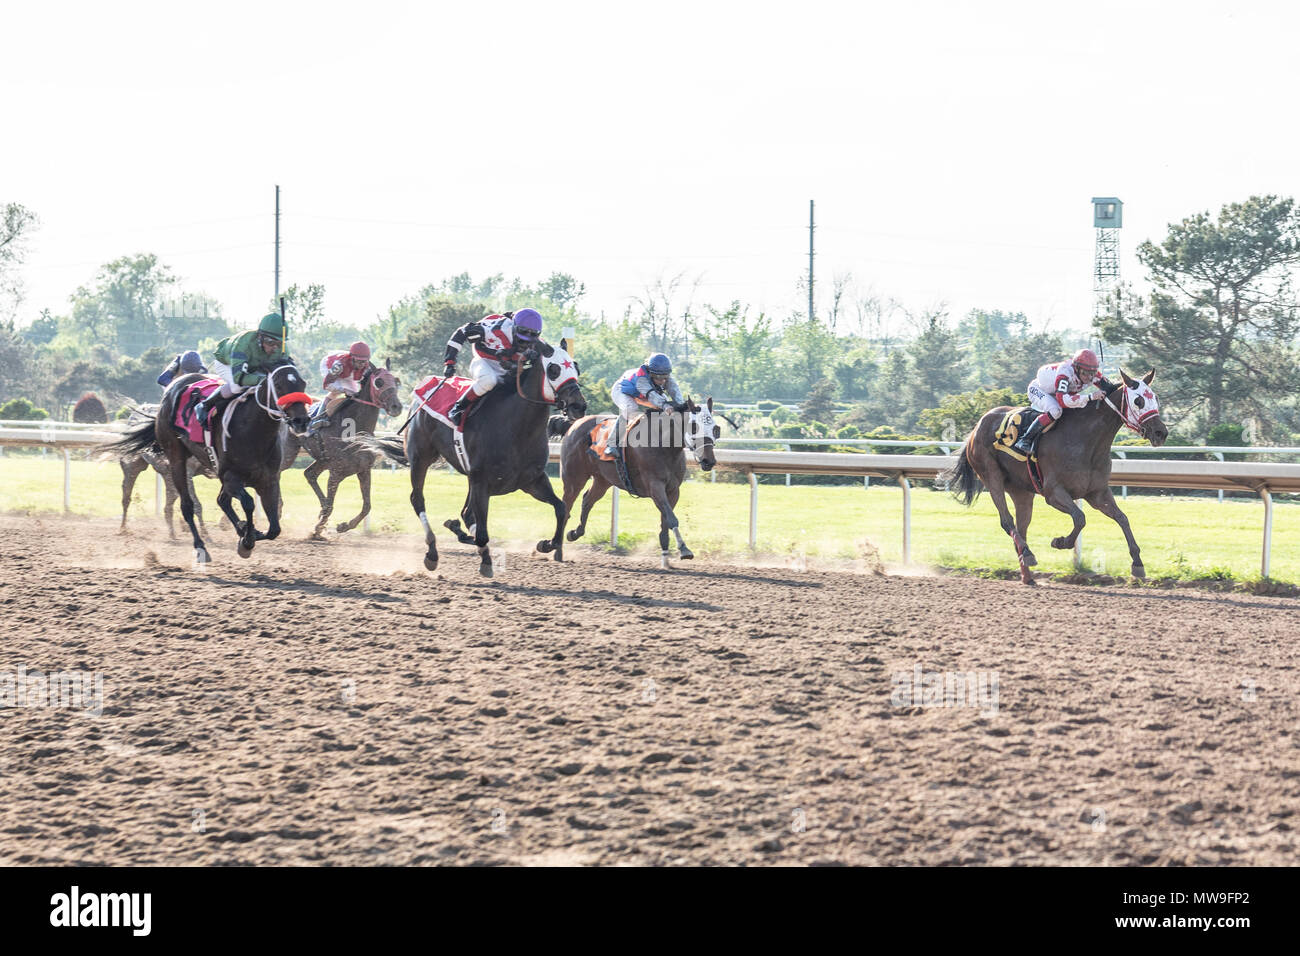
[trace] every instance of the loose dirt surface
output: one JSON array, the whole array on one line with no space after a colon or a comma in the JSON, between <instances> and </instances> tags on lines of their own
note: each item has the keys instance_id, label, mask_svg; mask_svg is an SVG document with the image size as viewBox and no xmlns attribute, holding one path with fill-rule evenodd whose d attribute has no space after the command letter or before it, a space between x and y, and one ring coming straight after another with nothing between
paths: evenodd
<instances>
[{"instance_id":1,"label":"loose dirt surface","mask_svg":"<svg viewBox=\"0 0 1300 956\"><path fill-rule=\"evenodd\" d=\"M142 520L134 534L118 538L113 522L0 517L0 673L69 670L104 674L102 716L69 707L0 706L0 864L1294 864L1300 797L1300 604L1293 599L1052 584L1031 590L1011 582L785 569L699 561L662 573L655 557L612 557L572 544L563 565L516 546L495 581L480 579L475 555L443 534L440 572L421 571L418 536L262 541L250 560L239 560L225 531L206 575L192 571L191 552ZM997 706L939 706L895 696L920 665L923 671L997 672Z\"/></svg>"}]
</instances>

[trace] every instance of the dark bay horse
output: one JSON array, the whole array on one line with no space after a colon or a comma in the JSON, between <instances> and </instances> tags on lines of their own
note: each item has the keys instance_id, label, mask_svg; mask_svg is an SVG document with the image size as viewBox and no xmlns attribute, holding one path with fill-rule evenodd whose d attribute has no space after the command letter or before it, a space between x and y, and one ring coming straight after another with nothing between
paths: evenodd
<instances>
[{"instance_id":1,"label":"dark bay horse","mask_svg":"<svg viewBox=\"0 0 1300 956\"><path fill-rule=\"evenodd\" d=\"M274 367L263 381L230 400L227 440L223 423L228 405L221 405L212 418L212 445L217 458L216 469L221 488L216 501L239 534L237 550L241 557L249 557L257 540L276 538L280 532L279 517L280 499L279 480L282 457L282 428L287 421L290 430L303 434L308 426L308 407L312 400L303 392L304 382L294 365L287 360ZM194 506L185 479L189 459L208 460L207 449L175 426L175 405L188 385L207 377L196 373L179 377L163 396L156 418L128 432L125 437L104 447L106 451L119 457L137 454L156 443L166 456L185 520L191 531L198 563L206 563L211 559L194 521ZM253 499L245 490L248 486L256 491L268 520L268 529L264 534L253 527ZM245 521L237 519L231 499L238 498L245 512Z\"/></svg>"},{"instance_id":2,"label":"dark bay horse","mask_svg":"<svg viewBox=\"0 0 1300 956\"><path fill-rule=\"evenodd\" d=\"M1160 416L1158 402L1150 387L1154 377L1154 368L1137 381L1121 370L1122 385L1106 383L1103 397L1079 409L1065 409L1057 423L1039 439L1037 455L1042 474L1042 494L1048 504L1072 517L1074 527L1069 535L1052 539L1051 546L1060 549L1072 549L1086 521L1075 499L1087 500L1091 507L1112 519L1121 527L1128 545L1134 577L1145 578L1145 570L1127 517L1118 506L1109 485L1111 469L1111 446L1121 425L1143 435L1155 448L1163 444L1169 433ZM1019 560L1022 583L1035 583L1029 568L1038 562L1027 544L1026 532L1031 520L1036 491L1024 463L994 449L994 435L1009 407L998 407L985 414L970 434L954 468L939 477L955 488L954 494L970 506L983 486L988 490L998 512L1003 530L1011 537ZM1015 508L1015 521L1011 518L1004 495L1010 494Z\"/></svg>"},{"instance_id":3,"label":"dark bay horse","mask_svg":"<svg viewBox=\"0 0 1300 956\"><path fill-rule=\"evenodd\" d=\"M556 496L545 470L549 459L548 424L550 406L556 406L573 421L585 415L586 403L577 382L579 371L562 342L559 348L542 342L519 362L515 376L499 385L471 405L464 421L464 443L470 466L467 473L455 449L452 428L420 410L418 397L412 404L403 439L362 438L359 443L411 468L411 503L424 528L427 548L423 563L430 572L439 564L436 541L427 516L423 488L428 468L442 457L469 479L469 491L459 519L443 522L462 543L474 543L480 554L480 574L490 578L493 574L487 523L489 498L521 490L554 507L557 527L552 539L538 542L537 550L561 560L566 511L563 502Z\"/></svg>"},{"instance_id":4,"label":"dark bay horse","mask_svg":"<svg viewBox=\"0 0 1300 956\"><path fill-rule=\"evenodd\" d=\"M635 492L652 499L660 513L661 568L669 568L669 531L675 535L681 560L695 557L684 542L674 510L686 472L686 449L694 454L703 470L708 471L715 467L714 443L721 433L712 416L713 402L711 396L702 407L688 399L686 412L649 410L625 429L624 461ZM575 541L583 535L591 509L610 486L629 491L614 461L600 460L590 453L592 429L615 416L603 415L584 418L573 425L562 439L560 455L566 515L570 514L574 501L590 480L591 486L584 496L578 525L567 533L568 541Z\"/></svg>"},{"instance_id":5,"label":"dark bay horse","mask_svg":"<svg viewBox=\"0 0 1300 956\"><path fill-rule=\"evenodd\" d=\"M354 440L358 435L373 434L381 408L390 416L400 416L403 406L398 394L399 378L387 369L372 367L362 378L357 394L346 399L334 410L330 424L309 437L300 437L291 431L285 437L282 471L291 467L301 447L315 459L305 470L304 476L318 498L321 508L318 521L310 539L325 540L322 533L332 513L337 489L346 478L356 474L362 495L362 509L352 520L339 523L337 533L345 533L360 524L370 511L371 470L374 464L374 453L356 444ZM324 471L329 471L327 491L323 493L316 478Z\"/></svg>"}]
</instances>

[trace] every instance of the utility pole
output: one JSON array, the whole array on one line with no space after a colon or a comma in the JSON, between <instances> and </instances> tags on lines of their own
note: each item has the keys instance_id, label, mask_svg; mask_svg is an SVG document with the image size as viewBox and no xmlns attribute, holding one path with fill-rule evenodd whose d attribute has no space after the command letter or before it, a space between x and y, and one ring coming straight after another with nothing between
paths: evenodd
<instances>
[{"instance_id":1,"label":"utility pole","mask_svg":"<svg viewBox=\"0 0 1300 956\"><path fill-rule=\"evenodd\" d=\"M808 320L813 321L814 313L814 201L810 199L809 240L808 290Z\"/></svg>"},{"instance_id":2,"label":"utility pole","mask_svg":"<svg viewBox=\"0 0 1300 956\"><path fill-rule=\"evenodd\" d=\"M280 236L280 185L275 185L275 282L274 301L278 301L280 293L280 247L281 243Z\"/></svg>"}]
</instances>

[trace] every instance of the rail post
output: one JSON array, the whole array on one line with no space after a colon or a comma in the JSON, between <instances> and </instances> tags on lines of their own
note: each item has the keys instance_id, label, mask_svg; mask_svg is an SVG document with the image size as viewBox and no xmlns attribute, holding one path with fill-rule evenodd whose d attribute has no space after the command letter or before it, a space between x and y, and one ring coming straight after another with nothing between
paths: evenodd
<instances>
[{"instance_id":1,"label":"rail post","mask_svg":"<svg viewBox=\"0 0 1300 956\"><path fill-rule=\"evenodd\" d=\"M1221 451L1212 453L1217 460L1221 462L1225 461L1224 455ZM1224 489L1218 489L1218 499L1219 503L1223 503L1224 499ZM1270 508L1271 510L1271 503Z\"/></svg>"},{"instance_id":2,"label":"rail post","mask_svg":"<svg viewBox=\"0 0 1300 956\"><path fill-rule=\"evenodd\" d=\"M619 524L619 489L615 487L611 489L612 498L611 505L610 544L611 549L618 548Z\"/></svg>"},{"instance_id":3,"label":"rail post","mask_svg":"<svg viewBox=\"0 0 1300 956\"><path fill-rule=\"evenodd\" d=\"M749 471L750 497L749 528L749 547L752 551L756 549L758 499L758 481L756 473Z\"/></svg>"},{"instance_id":4,"label":"rail post","mask_svg":"<svg viewBox=\"0 0 1300 956\"><path fill-rule=\"evenodd\" d=\"M1115 454L1122 460L1126 460L1127 456L1125 451L1120 450L1115 450ZM1122 486L1121 491L1122 499L1127 500L1127 486Z\"/></svg>"},{"instance_id":5,"label":"rail post","mask_svg":"<svg viewBox=\"0 0 1300 956\"><path fill-rule=\"evenodd\" d=\"M71 481L70 450L65 447L62 451L64 463L64 513L71 513Z\"/></svg>"},{"instance_id":6,"label":"rail post","mask_svg":"<svg viewBox=\"0 0 1300 956\"><path fill-rule=\"evenodd\" d=\"M903 493L903 541L902 552L904 564L910 564L911 517L910 484L906 477L900 474L897 479Z\"/></svg>"},{"instance_id":7,"label":"rail post","mask_svg":"<svg viewBox=\"0 0 1300 956\"><path fill-rule=\"evenodd\" d=\"M1263 535L1261 575L1265 578L1270 577L1271 543L1271 536L1273 520L1273 503L1271 494L1267 487L1259 487L1258 493L1263 501L1265 508L1265 515Z\"/></svg>"},{"instance_id":8,"label":"rail post","mask_svg":"<svg viewBox=\"0 0 1300 956\"><path fill-rule=\"evenodd\" d=\"M155 515L160 517L163 511L164 486L161 474L155 471Z\"/></svg>"},{"instance_id":9,"label":"rail post","mask_svg":"<svg viewBox=\"0 0 1300 956\"><path fill-rule=\"evenodd\" d=\"M1075 539L1073 554L1073 562L1075 570L1079 571L1083 569L1081 532ZM1075 499L1075 505L1082 510L1082 503L1080 499Z\"/></svg>"}]
</instances>

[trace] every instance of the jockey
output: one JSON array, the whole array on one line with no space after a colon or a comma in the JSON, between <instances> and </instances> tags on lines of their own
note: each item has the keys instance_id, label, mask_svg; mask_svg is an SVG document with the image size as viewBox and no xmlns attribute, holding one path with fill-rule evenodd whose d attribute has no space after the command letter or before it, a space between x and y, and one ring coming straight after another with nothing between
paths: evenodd
<instances>
[{"instance_id":1,"label":"jockey","mask_svg":"<svg viewBox=\"0 0 1300 956\"><path fill-rule=\"evenodd\" d=\"M177 355L157 379L157 384L166 389L177 375L196 373L207 373L207 368L203 365L200 354L193 349Z\"/></svg>"},{"instance_id":2,"label":"jockey","mask_svg":"<svg viewBox=\"0 0 1300 956\"><path fill-rule=\"evenodd\" d=\"M214 354L213 373L225 381L220 390L194 406L196 421L203 423L208 410L220 399L229 399L249 388L259 385L275 365L288 357L284 349L284 342L287 336L287 324L279 312L266 314L260 321L257 329L224 339L218 343Z\"/></svg>"},{"instance_id":3,"label":"jockey","mask_svg":"<svg viewBox=\"0 0 1300 956\"><path fill-rule=\"evenodd\" d=\"M309 429L310 433L330 424L330 416L347 397L358 394L362 380L371 367L371 350L366 343L359 341L352 344L347 351L339 351L325 355L320 365L323 386L327 391L327 398L321 405L321 410L315 415Z\"/></svg>"},{"instance_id":4,"label":"jockey","mask_svg":"<svg viewBox=\"0 0 1300 956\"><path fill-rule=\"evenodd\" d=\"M1106 380L1100 376L1098 358L1092 350L1086 348L1078 351L1071 359L1043 366L1028 386L1027 392L1032 407L1041 413L1020 435L1011 448L1025 455L1031 455L1041 434L1062 415L1063 406L1071 408L1083 408L1091 398L1087 393L1090 388Z\"/></svg>"},{"instance_id":5,"label":"jockey","mask_svg":"<svg viewBox=\"0 0 1300 956\"><path fill-rule=\"evenodd\" d=\"M654 353L648 357L643 365L626 371L611 388L611 397L620 412L607 451L617 456L622 443L619 436L626 420L630 421L637 413L639 399L649 402L661 410L668 407L681 412L685 407L685 400L679 387L671 376L673 364L664 353Z\"/></svg>"},{"instance_id":6,"label":"jockey","mask_svg":"<svg viewBox=\"0 0 1300 956\"><path fill-rule=\"evenodd\" d=\"M444 377L451 377L455 372L457 358L464 343L473 342L474 355L469 367L469 377L474 380L472 388L459 398L448 412L448 418L459 427L469 405L500 384L512 373L520 356L538 341L542 328L542 317L535 309L527 308L518 311L490 315L477 322L469 323L457 329L448 340L444 362Z\"/></svg>"}]
</instances>

